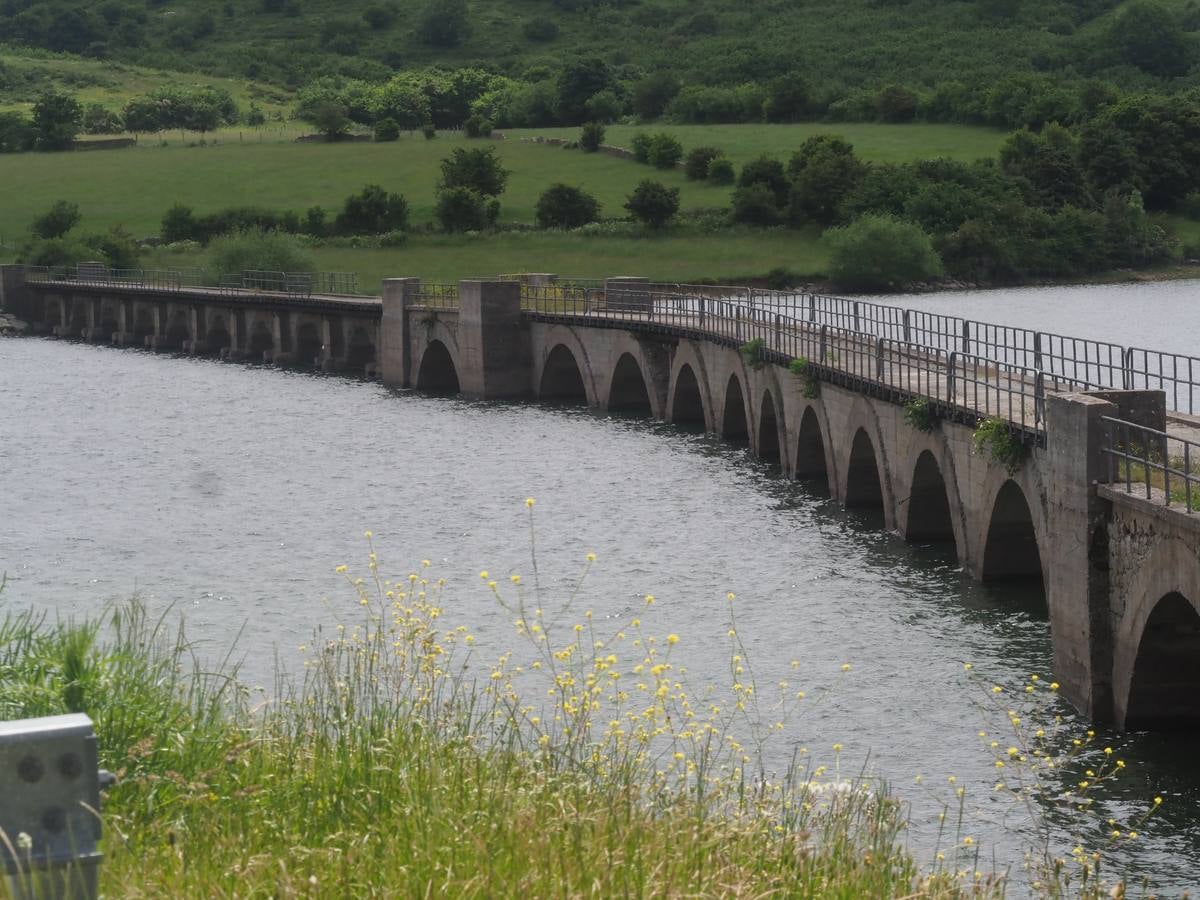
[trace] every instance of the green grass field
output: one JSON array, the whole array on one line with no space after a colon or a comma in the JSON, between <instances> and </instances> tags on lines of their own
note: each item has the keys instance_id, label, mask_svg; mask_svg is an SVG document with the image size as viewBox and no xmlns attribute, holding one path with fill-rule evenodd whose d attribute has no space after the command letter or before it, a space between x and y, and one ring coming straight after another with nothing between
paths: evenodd
<instances>
[{"instance_id":1,"label":"green grass field","mask_svg":"<svg viewBox=\"0 0 1200 900\"><path fill-rule=\"evenodd\" d=\"M0 156L0 180L22 188L11 193L0 210L0 254L11 259L27 237L30 222L58 199L79 203L84 231L122 225L138 238L157 234L163 213L178 201L202 214L237 204L301 212L316 204L336 212L346 196L373 182L408 198L413 225L431 223L440 160L467 141L458 134L444 134L431 141L408 133L395 143L296 144L290 127L282 135L269 128L261 133L226 131L205 146L166 145L144 138L139 148L85 154L28 154ZM524 270L551 271L586 276L638 274L664 280L725 280L758 277L779 266L804 275L819 275L826 261L813 232L684 233L651 238L509 233L477 238L416 235L402 248L386 250L320 248L312 254L321 269L358 272L361 287L374 292L383 276L410 275L439 279ZM553 182L582 186L600 199L604 217L621 218L625 198L642 178L653 178L679 188L684 209L726 207L731 189L688 181L679 171L661 171L626 160L522 141L530 132L507 132L506 139L472 146L495 146L511 174L502 202L502 222L533 223L538 196ZM816 124L787 126L669 127L688 148L704 142L725 148L739 163L764 152L783 158L811 134L832 129L852 140L865 159L904 160L942 154L968 159L993 154L1003 136L990 129L919 125L902 126L864 125L830 127ZM196 265L203 257L158 251L147 256L145 265ZM635 128L610 128L610 143L627 143ZM535 133L573 136L576 130L558 129Z\"/></svg>"},{"instance_id":2,"label":"green grass field","mask_svg":"<svg viewBox=\"0 0 1200 900\"><path fill-rule=\"evenodd\" d=\"M824 270L827 258L815 232L778 230L767 232L738 231L726 234L669 234L648 238L592 236L555 232L519 232L477 237L434 235L414 235L405 246L393 249L320 248L310 252L319 270L357 273L360 291L378 294L384 277L413 276L432 281L450 281L466 277L534 271L593 278L622 274L645 276L657 281L692 282L700 281L739 282L760 278L772 269L785 268L798 275L817 276ZM159 249L146 255L146 267L188 267L203 262L202 257Z\"/></svg>"},{"instance_id":3,"label":"green grass field","mask_svg":"<svg viewBox=\"0 0 1200 900\"><path fill-rule=\"evenodd\" d=\"M613 125L606 128L606 144L629 148L634 134L665 132L675 135L686 149L701 145L721 148L738 166L765 153L784 160L806 139L816 134L831 133L840 135L852 143L861 158L878 162L905 162L921 158L944 157L968 161L996 155L1007 134L1004 130L982 127L933 124L892 125L865 123L813 123L795 124L715 125ZM574 139L578 137L578 128L509 129L505 133L510 140L538 135Z\"/></svg>"}]
</instances>

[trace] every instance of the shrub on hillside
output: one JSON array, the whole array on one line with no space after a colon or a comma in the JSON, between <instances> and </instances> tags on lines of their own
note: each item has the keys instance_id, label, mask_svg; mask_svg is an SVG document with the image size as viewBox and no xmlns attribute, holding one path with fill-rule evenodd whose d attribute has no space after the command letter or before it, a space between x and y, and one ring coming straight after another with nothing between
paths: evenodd
<instances>
[{"instance_id":1,"label":"shrub on hillside","mask_svg":"<svg viewBox=\"0 0 1200 900\"><path fill-rule=\"evenodd\" d=\"M718 148L701 146L694 148L687 153L685 161L685 176L691 180L704 180L708 178L710 165L712 161L722 155L722 151Z\"/></svg>"},{"instance_id":2,"label":"shrub on hillside","mask_svg":"<svg viewBox=\"0 0 1200 900\"><path fill-rule=\"evenodd\" d=\"M401 129L398 123L394 119L386 118L376 124L374 128L374 140L378 142L393 142L398 140L401 133Z\"/></svg>"},{"instance_id":3,"label":"shrub on hillside","mask_svg":"<svg viewBox=\"0 0 1200 900\"><path fill-rule=\"evenodd\" d=\"M675 216L679 208L679 188L669 188L660 183L647 179L642 181L628 198L624 206L638 221L652 228L661 228Z\"/></svg>"},{"instance_id":4,"label":"shrub on hillside","mask_svg":"<svg viewBox=\"0 0 1200 900\"><path fill-rule=\"evenodd\" d=\"M642 132L638 132L631 138L631 150L634 156L635 161L642 163L649 163L649 156L653 141L651 136Z\"/></svg>"},{"instance_id":5,"label":"shrub on hillside","mask_svg":"<svg viewBox=\"0 0 1200 900\"><path fill-rule=\"evenodd\" d=\"M600 122L590 122L584 124L582 128L579 143L580 148L587 152L596 152L603 143L605 136L605 128Z\"/></svg>"},{"instance_id":6,"label":"shrub on hillside","mask_svg":"<svg viewBox=\"0 0 1200 900\"><path fill-rule=\"evenodd\" d=\"M715 185L726 185L733 184L735 180L735 171L732 161L726 157L720 156L710 161L707 176L708 180Z\"/></svg>"},{"instance_id":7,"label":"shrub on hillside","mask_svg":"<svg viewBox=\"0 0 1200 900\"><path fill-rule=\"evenodd\" d=\"M760 226L772 226L780 224L783 219L783 214L777 203L774 195L766 183L756 182L735 188L732 200L732 217L736 223Z\"/></svg>"},{"instance_id":8,"label":"shrub on hillside","mask_svg":"<svg viewBox=\"0 0 1200 900\"><path fill-rule=\"evenodd\" d=\"M421 130L425 139L430 140L435 139L437 135L436 127L431 123L427 123L422 126Z\"/></svg>"},{"instance_id":9,"label":"shrub on hillside","mask_svg":"<svg viewBox=\"0 0 1200 900\"><path fill-rule=\"evenodd\" d=\"M334 225L335 233L342 235L377 234L403 230L407 227L408 204L404 197L395 193L388 193L379 185L367 185L361 191L346 198L342 211L336 218Z\"/></svg>"},{"instance_id":10,"label":"shrub on hillside","mask_svg":"<svg viewBox=\"0 0 1200 900\"><path fill-rule=\"evenodd\" d=\"M84 133L92 135L103 134L117 134L123 132L124 126L120 114L107 109L99 103L92 103L84 110L82 120L82 128Z\"/></svg>"},{"instance_id":11,"label":"shrub on hillside","mask_svg":"<svg viewBox=\"0 0 1200 900\"><path fill-rule=\"evenodd\" d=\"M493 130L493 123L483 116L476 114L467 118L462 127L467 138L482 138L490 136Z\"/></svg>"},{"instance_id":12,"label":"shrub on hillside","mask_svg":"<svg viewBox=\"0 0 1200 900\"><path fill-rule=\"evenodd\" d=\"M656 168L665 170L674 168L683 156L683 148L678 139L668 133L659 133L652 138L647 157L649 163Z\"/></svg>"},{"instance_id":13,"label":"shrub on hillside","mask_svg":"<svg viewBox=\"0 0 1200 900\"><path fill-rule=\"evenodd\" d=\"M296 237L277 231L250 228L238 232L217 237L209 245L207 268L212 272L224 274L249 271L306 272L315 270L312 260L304 251Z\"/></svg>"},{"instance_id":14,"label":"shrub on hillside","mask_svg":"<svg viewBox=\"0 0 1200 900\"><path fill-rule=\"evenodd\" d=\"M500 206L499 202L467 187L445 187L438 191L435 212L435 217L444 231L451 232L480 231L492 227L498 218Z\"/></svg>"},{"instance_id":15,"label":"shrub on hillside","mask_svg":"<svg viewBox=\"0 0 1200 900\"><path fill-rule=\"evenodd\" d=\"M580 188L562 184L554 184L543 193L537 202L536 219L538 225L543 228L576 228L596 220L599 214L600 205L596 198Z\"/></svg>"},{"instance_id":16,"label":"shrub on hillside","mask_svg":"<svg viewBox=\"0 0 1200 900\"><path fill-rule=\"evenodd\" d=\"M551 20L539 17L526 22L522 28L522 32L526 39L536 42L547 42L555 39L559 33L559 27Z\"/></svg>"},{"instance_id":17,"label":"shrub on hillside","mask_svg":"<svg viewBox=\"0 0 1200 900\"><path fill-rule=\"evenodd\" d=\"M78 223L81 217L78 204L59 200L45 213L34 220L31 226L31 231L35 237L45 239L61 238Z\"/></svg>"},{"instance_id":18,"label":"shrub on hillside","mask_svg":"<svg viewBox=\"0 0 1200 900\"><path fill-rule=\"evenodd\" d=\"M846 226L830 229L822 238L830 255L830 276L841 286L862 289L893 289L941 275L943 270L941 260L933 247L929 236L917 225L886 215L867 215Z\"/></svg>"},{"instance_id":19,"label":"shrub on hillside","mask_svg":"<svg viewBox=\"0 0 1200 900\"><path fill-rule=\"evenodd\" d=\"M458 147L454 149L449 157L441 161L441 176L440 186L444 188L466 188L484 196L496 196L504 192L509 172L501 166L495 147L472 149Z\"/></svg>"}]
</instances>

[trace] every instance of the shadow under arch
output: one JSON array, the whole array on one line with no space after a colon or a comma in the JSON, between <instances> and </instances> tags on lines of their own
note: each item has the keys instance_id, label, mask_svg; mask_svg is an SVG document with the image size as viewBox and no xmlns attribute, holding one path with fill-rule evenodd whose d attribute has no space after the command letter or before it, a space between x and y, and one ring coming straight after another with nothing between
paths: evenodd
<instances>
[{"instance_id":1,"label":"shadow under arch","mask_svg":"<svg viewBox=\"0 0 1200 900\"><path fill-rule=\"evenodd\" d=\"M883 508L883 494L875 448L865 429L859 427L854 436L847 471L847 481L845 504L846 508Z\"/></svg>"},{"instance_id":2,"label":"shadow under arch","mask_svg":"<svg viewBox=\"0 0 1200 900\"><path fill-rule=\"evenodd\" d=\"M670 421L678 425L706 427L706 419L702 396L697 378L691 366L685 362L680 368L676 378L675 389L670 408Z\"/></svg>"},{"instance_id":3,"label":"shadow under arch","mask_svg":"<svg viewBox=\"0 0 1200 900\"><path fill-rule=\"evenodd\" d=\"M609 394L608 411L636 414L651 415L652 409L645 379L637 360L629 353L624 353L619 359L614 370Z\"/></svg>"},{"instance_id":4,"label":"shadow under arch","mask_svg":"<svg viewBox=\"0 0 1200 900\"><path fill-rule=\"evenodd\" d=\"M721 430L721 437L734 443L749 444L749 432L746 418L744 397L740 381L735 373L730 376L726 388Z\"/></svg>"},{"instance_id":5,"label":"shadow under arch","mask_svg":"<svg viewBox=\"0 0 1200 900\"><path fill-rule=\"evenodd\" d=\"M302 322L296 330L295 345L295 362L299 367L310 368L316 365L323 348L323 342L318 326L311 322Z\"/></svg>"},{"instance_id":6,"label":"shadow under arch","mask_svg":"<svg viewBox=\"0 0 1200 900\"><path fill-rule=\"evenodd\" d=\"M249 351L257 356L261 363L263 353L270 351L274 348L274 340L271 329L265 321L260 318L255 320L251 329L248 345Z\"/></svg>"},{"instance_id":7,"label":"shadow under arch","mask_svg":"<svg viewBox=\"0 0 1200 900\"><path fill-rule=\"evenodd\" d=\"M164 330L164 334L168 342L177 349L183 342L191 339L191 330L187 311L180 309L176 309L168 320Z\"/></svg>"},{"instance_id":8,"label":"shadow under arch","mask_svg":"<svg viewBox=\"0 0 1200 900\"><path fill-rule=\"evenodd\" d=\"M460 393L460 384L451 354L444 344L438 340L433 340L428 344L422 357L416 383L416 389L433 394L450 395Z\"/></svg>"},{"instance_id":9,"label":"shadow under arch","mask_svg":"<svg viewBox=\"0 0 1200 900\"><path fill-rule=\"evenodd\" d=\"M1147 620L1141 636L1133 669L1125 720L1125 730L1200 730L1200 615L1183 593L1171 592L1160 599Z\"/></svg>"},{"instance_id":10,"label":"shadow under arch","mask_svg":"<svg viewBox=\"0 0 1200 900\"><path fill-rule=\"evenodd\" d=\"M349 368L356 369L365 369L368 363L375 359L375 348L372 336L365 327L356 327L352 333L345 351L346 363Z\"/></svg>"},{"instance_id":11,"label":"shadow under arch","mask_svg":"<svg viewBox=\"0 0 1200 900\"><path fill-rule=\"evenodd\" d=\"M543 370L538 392L539 399L564 404L587 405L587 394L581 371L574 354L565 344L559 343L554 346L547 357Z\"/></svg>"},{"instance_id":12,"label":"shadow under arch","mask_svg":"<svg viewBox=\"0 0 1200 900\"><path fill-rule=\"evenodd\" d=\"M1035 579L1041 583L1043 576L1041 557L1031 510L1024 493L1014 480L1010 479L1005 481L997 493L990 518L985 546L981 581Z\"/></svg>"},{"instance_id":13,"label":"shadow under arch","mask_svg":"<svg viewBox=\"0 0 1200 900\"><path fill-rule=\"evenodd\" d=\"M231 336L228 330L224 317L218 315L211 318L204 342L208 351L218 353L231 345Z\"/></svg>"},{"instance_id":14,"label":"shadow under arch","mask_svg":"<svg viewBox=\"0 0 1200 900\"><path fill-rule=\"evenodd\" d=\"M829 481L824 442L818 417L814 407L810 405L805 408L799 425L795 470L795 477L799 480L812 480L828 492Z\"/></svg>"},{"instance_id":15,"label":"shadow under arch","mask_svg":"<svg viewBox=\"0 0 1200 900\"><path fill-rule=\"evenodd\" d=\"M773 395L769 389L765 389L761 401L758 434L758 456L763 460L776 465L780 464L782 456L780 442L780 434Z\"/></svg>"},{"instance_id":16,"label":"shadow under arch","mask_svg":"<svg viewBox=\"0 0 1200 900\"><path fill-rule=\"evenodd\" d=\"M948 493L944 477L933 453L925 449L919 456L915 466L907 506L906 528L904 533L907 540L925 543L953 543L955 539Z\"/></svg>"}]
</instances>

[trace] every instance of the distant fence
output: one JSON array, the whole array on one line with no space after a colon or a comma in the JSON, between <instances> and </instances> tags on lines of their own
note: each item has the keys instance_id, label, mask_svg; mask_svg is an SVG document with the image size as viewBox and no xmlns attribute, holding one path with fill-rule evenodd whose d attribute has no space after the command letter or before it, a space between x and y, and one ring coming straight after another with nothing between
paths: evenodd
<instances>
[{"instance_id":1,"label":"distant fence","mask_svg":"<svg viewBox=\"0 0 1200 900\"><path fill-rule=\"evenodd\" d=\"M29 283L56 283L61 282L97 286L112 286L159 291L182 291L187 289L214 290L224 293L275 293L301 297L322 296L358 296L357 274L336 272L285 272L250 270L239 273L215 275L201 268L159 269L115 269L98 262L88 262L72 267L27 267L26 278Z\"/></svg>"}]
</instances>

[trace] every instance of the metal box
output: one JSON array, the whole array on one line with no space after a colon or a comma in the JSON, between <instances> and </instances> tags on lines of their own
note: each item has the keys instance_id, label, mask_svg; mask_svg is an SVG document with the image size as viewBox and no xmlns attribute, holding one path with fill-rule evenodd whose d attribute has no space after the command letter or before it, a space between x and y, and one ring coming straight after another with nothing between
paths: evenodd
<instances>
[{"instance_id":1,"label":"metal box","mask_svg":"<svg viewBox=\"0 0 1200 900\"><path fill-rule=\"evenodd\" d=\"M0 858L9 880L9 888L15 898L95 898L100 853L97 846L101 833L97 747L93 724L86 715L74 714L0 722Z\"/></svg>"}]
</instances>

